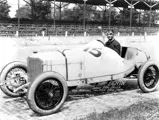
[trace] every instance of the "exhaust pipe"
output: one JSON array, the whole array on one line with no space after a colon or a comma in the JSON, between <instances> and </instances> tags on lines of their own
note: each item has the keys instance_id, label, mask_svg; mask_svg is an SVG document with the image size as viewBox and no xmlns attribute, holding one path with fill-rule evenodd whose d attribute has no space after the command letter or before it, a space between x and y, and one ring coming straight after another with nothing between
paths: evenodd
<instances>
[{"instance_id":1,"label":"exhaust pipe","mask_svg":"<svg viewBox=\"0 0 159 120\"><path fill-rule=\"evenodd\" d=\"M94 87L92 85L86 84L85 85L81 85L77 86L76 90L77 89L92 89Z\"/></svg>"}]
</instances>

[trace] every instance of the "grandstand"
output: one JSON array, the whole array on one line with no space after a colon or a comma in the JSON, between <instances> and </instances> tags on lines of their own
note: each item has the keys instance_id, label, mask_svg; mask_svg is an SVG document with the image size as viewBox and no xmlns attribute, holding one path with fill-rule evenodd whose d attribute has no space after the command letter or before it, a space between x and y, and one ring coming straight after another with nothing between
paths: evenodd
<instances>
[{"instance_id":1,"label":"grandstand","mask_svg":"<svg viewBox=\"0 0 159 120\"><path fill-rule=\"evenodd\" d=\"M130 25L118 25L107 23L90 23L88 22L87 24L82 22L80 23L75 23L72 21L62 21L56 20L56 25L53 21L49 22L38 22L34 22L27 20L21 20L19 25L18 23L18 19L14 19L16 20L0 21L0 36L38 36L47 35L51 36L55 35L60 36L67 36L72 35L76 36L81 35L101 35L101 32L106 32L108 28L109 29L114 29L115 33L118 35L144 35L145 33L149 35L153 35L158 33L158 29L157 25L152 27L151 22L151 18L149 23L149 24L150 25L137 27L138 25L133 27L130 21ZM159 9L159 5L158 1L153 0L97 0L70 0L56 0L56 2L65 2L83 4L97 5L104 6L108 4L112 4L109 6L128 8L129 6L132 8L139 9L150 10L150 15L152 10L157 10ZM102 29L98 29L100 25ZM111 18L109 17L110 18L109 23L111 20Z\"/></svg>"},{"instance_id":2,"label":"grandstand","mask_svg":"<svg viewBox=\"0 0 159 120\"><path fill-rule=\"evenodd\" d=\"M88 24L84 30L83 25L67 24L62 24L56 25L55 30L54 29L54 25L48 25L44 23L45 24L20 24L19 35L20 36L38 36L47 35L51 36L55 35L60 36L70 36L68 35L75 36L79 36L77 35L83 36L85 31L86 33L86 35L92 35L90 36L97 35L101 35L101 30L97 28L101 25L94 25ZM159 28L157 27L150 27L152 28L146 27L131 27L131 28L127 26L110 26L110 28L114 30L116 34L121 35L143 35L146 33L149 35L153 35L157 34ZM17 33L16 32L18 29L18 24L14 24L10 23L11 24L5 23L1 23L0 26L0 35L3 36L16 36ZM107 25L103 25L102 27L102 31L105 32L109 29ZM43 33L44 31L44 34Z\"/></svg>"}]
</instances>

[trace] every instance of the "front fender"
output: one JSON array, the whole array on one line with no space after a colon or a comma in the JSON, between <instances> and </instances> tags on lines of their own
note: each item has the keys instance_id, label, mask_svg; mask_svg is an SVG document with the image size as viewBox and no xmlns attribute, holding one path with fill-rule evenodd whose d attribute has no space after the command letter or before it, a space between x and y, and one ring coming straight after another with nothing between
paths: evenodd
<instances>
[{"instance_id":1,"label":"front fender","mask_svg":"<svg viewBox=\"0 0 159 120\"><path fill-rule=\"evenodd\" d=\"M145 52L139 51L138 52L138 53L135 59L136 63L135 65L137 69L138 68L144 63L150 59L150 55L149 57Z\"/></svg>"}]
</instances>

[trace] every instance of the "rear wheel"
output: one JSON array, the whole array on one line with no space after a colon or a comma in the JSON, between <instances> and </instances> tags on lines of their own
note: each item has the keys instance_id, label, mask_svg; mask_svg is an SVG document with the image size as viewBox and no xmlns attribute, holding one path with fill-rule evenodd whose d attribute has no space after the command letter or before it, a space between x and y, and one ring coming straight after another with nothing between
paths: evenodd
<instances>
[{"instance_id":1,"label":"rear wheel","mask_svg":"<svg viewBox=\"0 0 159 120\"><path fill-rule=\"evenodd\" d=\"M159 64L155 61L148 61L144 63L139 70L138 75L138 84L140 88L142 91L147 93L148 92L152 92L156 90L157 90L159 83Z\"/></svg>"},{"instance_id":2,"label":"rear wheel","mask_svg":"<svg viewBox=\"0 0 159 120\"><path fill-rule=\"evenodd\" d=\"M25 93L23 90L22 90L18 92L14 93L14 90L20 86L27 83L28 82L27 79L27 66L26 64L22 62L17 61L15 62L10 63L3 68L1 72L0 78L1 82L1 86L0 87L3 92L7 95L11 97L18 97L26 94Z\"/></svg>"},{"instance_id":3,"label":"rear wheel","mask_svg":"<svg viewBox=\"0 0 159 120\"><path fill-rule=\"evenodd\" d=\"M67 85L65 80L60 74L52 72L46 72L37 77L30 86L28 90L27 99L28 104L29 106L33 111L42 115L47 115L52 114L58 111L64 103L67 96L67 94L68 90Z\"/></svg>"}]
</instances>

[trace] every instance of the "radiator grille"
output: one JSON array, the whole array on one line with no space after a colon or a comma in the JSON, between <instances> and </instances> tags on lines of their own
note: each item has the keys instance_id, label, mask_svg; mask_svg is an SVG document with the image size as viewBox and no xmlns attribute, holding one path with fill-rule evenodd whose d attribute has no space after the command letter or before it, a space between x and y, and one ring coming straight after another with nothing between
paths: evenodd
<instances>
[{"instance_id":1,"label":"radiator grille","mask_svg":"<svg viewBox=\"0 0 159 120\"><path fill-rule=\"evenodd\" d=\"M43 64L41 60L37 58L34 58L28 57L27 61L28 73L28 81L31 82L34 80L35 80L35 78L43 72Z\"/></svg>"}]
</instances>

